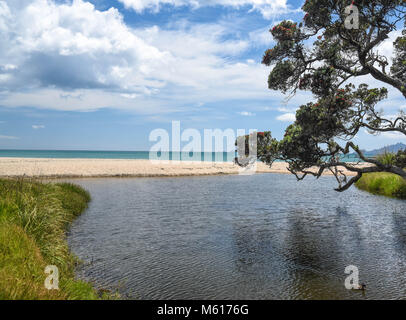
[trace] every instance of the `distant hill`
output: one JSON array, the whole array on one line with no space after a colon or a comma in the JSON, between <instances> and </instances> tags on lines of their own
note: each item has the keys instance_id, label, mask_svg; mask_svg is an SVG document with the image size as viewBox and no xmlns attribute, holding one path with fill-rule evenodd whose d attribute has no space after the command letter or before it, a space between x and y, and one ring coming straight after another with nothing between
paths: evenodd
<instances>
[{"instance_id":1,"label":"distant hill","mask_svg":"<svg viewBox=\"0 0 406 320\"><path fill-rule=\"evenodd\" d=\"M367 157L373 157L377 155L382 154L386 152L396 153L400 150L404 150L406 149L406 145L402 143L398 143L396 144L387 146L382 148L369 151L365 150L361 150L363 154ZM357 155L355 152L348 155L350 157L357 157Z\"/></svg>"},{"instance_id":2,"label":"distant hill","mask_svg":"<svg viewBox=\"0 0 406 320\"><path fill-rule=\"evenodd\" d=\"M402 143L398 143L393 145L387 146L382 148L369 151L364 152L368 155L376 156L375 155L386 153L384 152L396 153L400 150L402 150L406 149L406 145Z\"/></svg>"}]
</instances>

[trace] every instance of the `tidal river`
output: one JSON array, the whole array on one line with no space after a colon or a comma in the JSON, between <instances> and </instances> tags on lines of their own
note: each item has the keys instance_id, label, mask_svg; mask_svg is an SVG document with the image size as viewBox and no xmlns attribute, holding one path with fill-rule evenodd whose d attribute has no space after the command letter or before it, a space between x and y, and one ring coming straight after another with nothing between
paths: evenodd
<instances>
[{"instance_id":1,"label":"tidal river","mask_svg":"<svg viewBox=\"0 0 406 320\"><path fill-rule=\"evenodd\" d=\"M84 262L77 270L77 277L95 282L97 286L119 290L123 297L138 299L406 299L406 202L372 195L353 188L344 193L334 192L335 180L329 176L316 180L310 178L299 183L292 175L259 174L252 176L218 176L171 178L80 179L71 181L81 185L91 192L92 200L88 210L73 223L68 239L71 249ZM343 271L350 265L358 266L360 281L368 285L365 293L347 290L343 284L347 276Z\"/></svg>"}]
</instances>

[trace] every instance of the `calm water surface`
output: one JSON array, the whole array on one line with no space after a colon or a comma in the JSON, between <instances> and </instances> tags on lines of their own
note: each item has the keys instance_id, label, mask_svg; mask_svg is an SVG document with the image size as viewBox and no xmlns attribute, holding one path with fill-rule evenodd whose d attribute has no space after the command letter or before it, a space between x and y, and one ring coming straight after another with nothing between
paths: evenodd
<instances>
[{"instance_id":1,"label":"calm water surface","mask_svg":"<svg viewBox=\"0 0 406 320\"><path fill-rule=\"evenodd\" d=\"M90 190L92 200L89 209L74 222L68 238L72 251L85 262L77 271L78 277L95 282L98 286L118 289L126 297L138 299L406 299L406 202L371 195L353 188L345 193L334 192L335 182L333 178L325 177L298 182L290 175L260 174L253 176L222 176L175 178L95 179L70 180ZM349 265L357 265L360 271L360 280L368 285L366 293L346 290L344 286L344 268Z\"/></svg>"}]
</instances>

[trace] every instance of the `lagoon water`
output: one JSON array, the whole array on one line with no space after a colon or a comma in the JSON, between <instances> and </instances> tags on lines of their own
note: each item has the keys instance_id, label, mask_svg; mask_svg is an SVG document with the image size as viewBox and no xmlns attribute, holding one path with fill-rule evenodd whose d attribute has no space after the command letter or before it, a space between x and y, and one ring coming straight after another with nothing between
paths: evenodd
<instances>
[{"instance_id":1,"label":"lagoon water","mask_svg":"<svg viewBox=\"0 0 406 320\"><path fill-rule=\"evenodd\" d=\"M372 195L353 188L344 193L334 192L335 182L332 177L321 177L318 181L311 178L299 183L290 175L260 174L252 176L223 176L167 178L84 179L70 180L83 186L91 192L92 200L88 210L73 223L68 239L72 251L85 262L77 269L77 277L95 282L97 286L119 290L123 297L138 299L406 299L406 202ZM344 288L345 266L354 265L359 268L360 281L367 284L367 292L351 291Z\"/></svg>"}]
</instances>

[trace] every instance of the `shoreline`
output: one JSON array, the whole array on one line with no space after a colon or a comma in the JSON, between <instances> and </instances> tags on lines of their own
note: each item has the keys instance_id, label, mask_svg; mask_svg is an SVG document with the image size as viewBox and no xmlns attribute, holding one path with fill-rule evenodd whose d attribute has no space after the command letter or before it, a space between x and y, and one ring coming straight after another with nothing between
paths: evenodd
<instances>
[{"instance_id":1,"label":"shoreline","mask_svg":"<svg viewBox=\"0 0 406 320\"><path fill-rule=\"evenodd\" d=\"M70 159L48 158L6 158L0 158L0 178L13 178L22 177L54 179L61 178L107 178L120 177L124 178L145 177L176 177L199 176L222 175L236 175L240 173L240 167L230 162L170 161L114 159ZM276 162L270 167L262 163L258 163L256 173L268 173L291 174L288 170L286 162ZM355 172L350 172L343 168L345 173L349 176L354 176ZM329 171L323 175L332 175ZM357 164L362 167L364 164Z\"/></svg>"}]
</instances>

